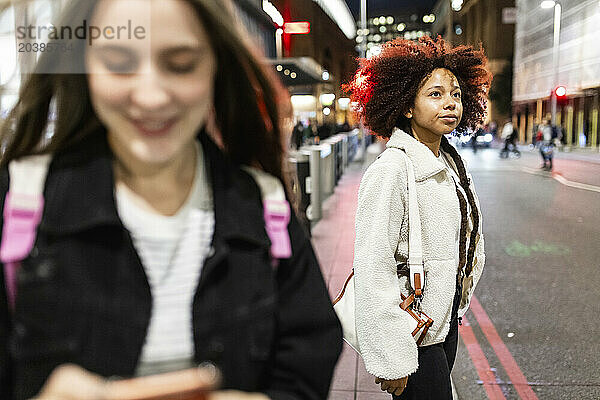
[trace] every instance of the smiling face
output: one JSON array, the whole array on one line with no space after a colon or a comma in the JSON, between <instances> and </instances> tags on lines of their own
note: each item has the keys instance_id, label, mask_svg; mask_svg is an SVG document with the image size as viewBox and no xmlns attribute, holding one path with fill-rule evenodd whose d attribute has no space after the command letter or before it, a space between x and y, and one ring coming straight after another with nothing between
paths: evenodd
<instances>
[{"instance_id":1,"label":"smiling face","mask_svg":"<svg viewBox=\"0 0 600 400\"><path fill-rule=\"evenodd\" d=\"M436 140L445 134L452 132L459 124L462 117L463 109L460 86L456 77L452 72L444 68L438 68L433 71L430 76L426 78L420 87L415 98L413 107L411 107L410 112L407 117L411 118L411 127L416 136L431 142Z\"/></svg>"},{"instance_id":2,"label":"smiling face","mask_svg":"<svg viewBox=\"0 0 600 400\"><path fill-rule=\"evenodd\" d=\"M107 129L109 142L117 158L130 163L152 166L167 164L189 153L198 131L206 122L212 103L216 60L207 35L195 12L189 4L181 0L100 0L90 24L97 26L128 26L128 20L133 20L133 26L144 26L146 37L144 41L129 40L125 33L119 38L98 38L86 51L86 66L91 99L95 112Z\"/></svg>"}]
</instances>

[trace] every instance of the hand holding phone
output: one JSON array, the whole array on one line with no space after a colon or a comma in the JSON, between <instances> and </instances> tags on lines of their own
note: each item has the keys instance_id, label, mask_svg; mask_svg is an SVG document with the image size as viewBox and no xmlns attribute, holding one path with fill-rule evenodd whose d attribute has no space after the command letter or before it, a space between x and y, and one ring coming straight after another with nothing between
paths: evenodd
<instances>
[{"instance_id":1,"label":"hand holding phone","mask_svg":"<svg viewBox=\"0 0 600 400\"><path fill-rule=\"evenodd\" d=\"M103 399L108 400L207 400L210 392L218 387L220 376L219 372L214 365L210 364L193 368L172 372L128 379L107 381Z\"/></svg>"},{"instance_id":2,"label":"hand holding phone","mask_svg":"<svg viewBox=\"0 0 600 400\"><path fill-rule=\"evenodd\" d=\"M53 371L35 400L208 400L209 393L218 387L220 380L220 373L212 364L184 370L136 378L115 380L107 380L76 365L66 364L58 367Z\"/></svg>"}]
</instances>

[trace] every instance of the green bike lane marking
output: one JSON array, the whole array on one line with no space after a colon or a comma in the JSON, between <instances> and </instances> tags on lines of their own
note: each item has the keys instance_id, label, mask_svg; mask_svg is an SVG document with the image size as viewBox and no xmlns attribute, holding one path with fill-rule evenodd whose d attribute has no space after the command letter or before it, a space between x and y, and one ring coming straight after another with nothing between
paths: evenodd
<instances>
[{"instance_id":1,"label":"green bike lane marking","mask_svg":"<svg viewBox=\"0 0 600 400\"><path fill-rule=\"evenodd\" d=\"M522 243L517 240L512 240L504 249L505 253L513 257L525 258L541 254L557 256L569 255L571 253L571 249L567 246L563 244L548 243L538 240L529 245Z\"/></svg>"}]
</instances>

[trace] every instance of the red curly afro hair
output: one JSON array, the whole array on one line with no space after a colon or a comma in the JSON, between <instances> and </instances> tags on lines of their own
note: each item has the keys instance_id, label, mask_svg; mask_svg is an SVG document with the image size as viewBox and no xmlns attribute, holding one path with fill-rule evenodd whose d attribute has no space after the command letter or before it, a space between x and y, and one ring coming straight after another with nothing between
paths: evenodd
<instances>
[{"instance_id":1,"label":"red curly afro hair","mask_svg":"<svg viewBox=\"0 0 600 400\"><path fill-rule=\"evenodd\" d=\"M353 79L347 84L343 85L343 90L350 93L352 101L357 102L356 113L373 132L382 137L390 137L395 126L408 131L411 122L403 115L413 106L418 90L423 83L437 67L448 69L455 75L461 88L463 107L463 115L456 131L463 133L483 122L487 106L487 94L493 77L487 68L487 59L482 48L478 50L470 46L460 46L453 48L440 37L435 40L429 37L422 37L418 42L402 39L398 39L385 43L380 54L369 59L359 59L360 65Z\"/></svg>"}]
</instances>

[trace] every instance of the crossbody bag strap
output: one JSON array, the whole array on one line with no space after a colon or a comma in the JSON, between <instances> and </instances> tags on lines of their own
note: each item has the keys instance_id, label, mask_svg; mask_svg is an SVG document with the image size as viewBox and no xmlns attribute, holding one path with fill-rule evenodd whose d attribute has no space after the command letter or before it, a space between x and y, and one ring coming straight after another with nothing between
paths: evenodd
<instances>
[{"instance_id":1,"label":"crossbody bag strap","mask_svg":"<svg viewBox=\"0 0 600 400\"><path fill-rule=\"evenodd\" d=\"M19 158L10 162L8 167L10 179L9 189L5 197L3 216L4 217L0 249L0 260L4 265L5 284L7 297L10 307L14 308L17 291L17 273L21 263L28 255L34 246L37 233L37 229L42 217L44 206L43 193L48 170L52 155L36 155Z\"/></svg>"},{"instance_id":2,"label":"crossbody bag strap","mask_svg":"<svg viewBox=\"0 0 600 400\"><path fill-rule=\"evenodd\" d=\"M290 258L292 254L291 243L288 230L288 226L291 216L291 208L285 196L283 185L279 179L267 173L256 168L246 166L242 168L249 173L255 180L261 191L264 214L265 228L271 242L270 252L275 267L279 259Z\"/></svg>"},{"instance_id":3,"label":"crossbody bag strap","mask_svg":"<svg viewBox=\"0 0 600 400\"><path fill-rule=\"evenodd\" d=\"M422 298L425 282L423 256L421 219L419 211L414 168L408 156L404 150L392 148L403 154L407 171L408 212L409 228L408 253L408 263L410 270L410 284L414 292L417 308L419 307Z\"/></svg>"},{"instance_id":4,"label":"crossbody bag strap","mask_svg":"<svg viewBox=\"0 0 600 400\"><path fill-rule=\"evenodd\" d=\"M409 217L409 231L408 254L408 262L410 269L410 284L414 291L415 297L418 301L422 296L425 283L424 278L423 253L422 246L422 234L421 221L418 203L414 169L409 157L405 153L405 160L407 168L407 182Z\"/></svg>"}]
</instances>

